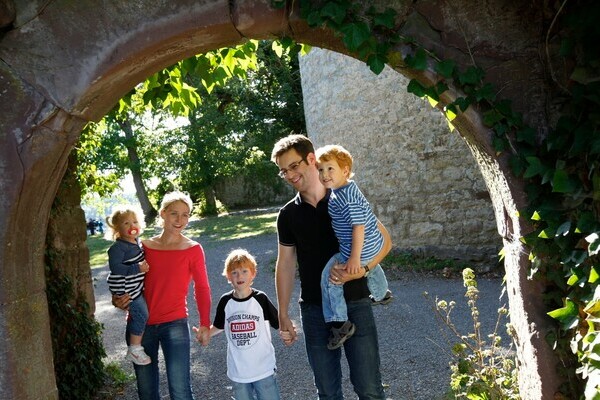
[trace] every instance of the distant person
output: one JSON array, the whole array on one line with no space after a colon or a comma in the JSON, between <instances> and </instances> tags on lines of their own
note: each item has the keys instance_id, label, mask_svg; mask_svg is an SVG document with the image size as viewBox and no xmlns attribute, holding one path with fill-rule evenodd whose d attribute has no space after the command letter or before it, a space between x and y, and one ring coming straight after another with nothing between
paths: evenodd
<instances>
[{"instance_id":1,"label":"distant person","mask_svg":"<svg viewBox=\"0 0 600 400\"><path fill-rule=\"evenodd\" d=\"M108 251L110 273L107 280L111 294L121 296L127 293L130 297L128 327L129 337L126 358L138 365L148 365L151 361L150 357L146 354L142 345L142 338L148 318L148 309L143 294L145 273L149 271L149 265L145 260L139 237L144 227L144 222L141 212L130 206L119 206L113 210L112 214L107 219L107 224L109 228L108 236L114 240Z\"/></svg>"},{"instance_id":2,"label":"distant person","mask_svg":"<svg viewBox=\"0 0 600 400\"><path fill-rule=\"evenodd\" d=\"M343 286L330 279L331 270L335 264L343 264L349 274L358 274L380 252L384 244L384 238L377 225L377 220L367 200L353 180L353 158L346 149L338 145L327 145L316 150L317 166L321 183L331 191L327 209L332 220L332 226L338 240L340 252L333 256L323 270L321 278L322 300L325 322L331 324L331 334L328 346L330 350L338 348L355 333L355 326L348 318ZM366 267L365 273L373 304L388 304L393 298L382 267L378 264L370 268Z\"/></svg>"},{"instance_id":3,"label":"distant person","mask_svg":"<svg viewBox=\"0 0 600 400\"><path fill-rule=\"evenodd\" d=\"M294 288L296 276L300 279L300 309L306 349L319 399L343 399L341 356L341 348L328 350L330 330L324 319L320 284L321 272L332 256L339 252L338 241L331 226L331 219L328 212L329 191L320 183L313 143L306 136L293 134L280 139L274 146L271 157L279 169L279 175L299 193L280 210L277 220L278 250L275 275L279 312L280 334L285 345L292 345L297 339L296 328L289 315L289 305ZM343 284L349 319L354 321L356 333L344 343L344 351L348 364L353 388L359 399L384 400L385 396L381 380L379 348L377 330L365 275L370 268L378 264L391 249L391 241L385 226L378 224L385 238L383 250L367 265L356 274L350 274L341 266L333 267L330 278Z\"/></svg>"},{"instance_id":4,"label":"distant person","mask_svg":"<svg viewBox=\"0 0 600 400\"><path fill-rule=\"evenodd\" d=\"M98 231L102 236L104 233L104 226L102 220L98 219L97 221L96 219L96 225L98 229Z\"/></svg>"},{"instance_id":5,"label":"distant person","mask_svg":"<svg viewBox=\"0 0 600 400\"><path fill-rule=\"evenodd\" d=\"M170 400L194 400L191 384L190 364L191 342L188 318L188 305L187 300L190 284L193 280L194 297L199 315L199 328L193 327L197 340L204 344L210 341L210 322L211 294L203 248L199 243L185 236L182 232L188 224L193 206L192 200L187 194L180 192L169 192L163 198L159 212L162 231L156 236L142 241L146 259L151 268L146 275L144 294L150 314L142 340L142 344L152 363L144 366L134 365L137 383L139 400L155 400L160 398L158 355L160 346L164 355ZM129 303L129 295L113 297L113 302L118 308L126 309Z\"/></svg>"},{"instance_id":6,"label":"distant person","mask_svg":"<svg viewBox=\"0 0 600 400\"><path fill-rule=\"evenodd\" d=\"M92 236L95 234L96 226L95 221L91 218L90 218L87 223L87 228L89 232L90 236Z\"/></svg>"},{"instance_id":7,"label":"distant person","mask_svg":"<svg viewBox=\"0 0 600 400\"><path fill-rule=\"evenodd\" d=\"M227 349L227 374L233 385L233 400L280 400L279 388L276 379L276 365L275 352L271 340L270 328L279 329L277 310L265 293L252 287L253 282L257 272L257 264L253 256L245 250L239 249L231 251L225 262L223 274L234 289L222 295L216 309L216 314L210 331L211 337L225 330L228 344Z\"/></svg>"}]
</instances>

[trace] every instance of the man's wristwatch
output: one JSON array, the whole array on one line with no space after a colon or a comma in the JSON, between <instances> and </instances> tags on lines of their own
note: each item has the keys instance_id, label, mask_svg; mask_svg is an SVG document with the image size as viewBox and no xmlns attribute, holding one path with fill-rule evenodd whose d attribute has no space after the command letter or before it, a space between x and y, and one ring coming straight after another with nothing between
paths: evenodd
<instances>
[{"instance_id":1,"label":"man's wristwatch","mask_svg":"<svg viewBox=\"0 0 600 400\"><path fill-rule=\"evenodd\" d=\"M370 269L368 265L364 265L366 266L363 266L363 268L365 271L365 273L363 277L367 277L367 276L369 273Z\"/></svg>"}]
</instances>

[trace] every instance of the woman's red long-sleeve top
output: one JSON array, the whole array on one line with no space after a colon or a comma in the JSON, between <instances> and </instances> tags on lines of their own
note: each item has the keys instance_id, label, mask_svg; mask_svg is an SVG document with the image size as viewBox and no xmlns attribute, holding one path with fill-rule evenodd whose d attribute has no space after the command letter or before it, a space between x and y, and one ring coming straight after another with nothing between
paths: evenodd
<instances>
[{"instance_id":1,"label":"woman's red long-sleeve top","mask_svg":"<svg viewBox=\"0 0 600 400\"><path fill-rule=\"evenodd\" d=\"M210 327L211 292L207 274L204 252L201 246L198 244L183 250L164 250L154 249L144 246L146 260L150 266L150 270L146 274L144 296L148 305L149 317L147 324L151 325L168 322L188 317L187 296L190 282L194 280L194 295L200 318L200 326Z\"/></svg>"}]
</instances>

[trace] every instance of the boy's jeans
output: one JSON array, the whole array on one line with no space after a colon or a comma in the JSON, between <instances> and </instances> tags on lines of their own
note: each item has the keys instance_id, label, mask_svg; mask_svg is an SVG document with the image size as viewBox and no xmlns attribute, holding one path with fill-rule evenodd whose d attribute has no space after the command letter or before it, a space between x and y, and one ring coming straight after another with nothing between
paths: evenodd
<instances>
[{"instance_id":1,"label":"boy's jeans","mask_svg":"<svg viewBox=\"0 0 600 400\"><path fill-rule=\"evenodd\" d=\"M330 271L339 259L339 253L336 253L329 261L323 270L321 278L322 301L323 311L325 322L340 321L344 321L348 320L348 316L347 307L344 296L343 285L338 285L334 284L329 281ZM384 297L388 289L388 283L384 272L379 264L370 270L367 277L367 284L373 298L378 301ZM363 265L368 264L371 260L366 260Z\"/></svg>"},{"instance_id":2,"label":"boy's jeans","mask_svg":"<svg viewBox=\"0 0 600 400\"><path fill-rule=\"evenodd\" d=\"M280 393L275 374L272 375L255 382L245 383L241 383L232 381L234 396L235 400L280 400Z\"/></svg>"}]
</instances>

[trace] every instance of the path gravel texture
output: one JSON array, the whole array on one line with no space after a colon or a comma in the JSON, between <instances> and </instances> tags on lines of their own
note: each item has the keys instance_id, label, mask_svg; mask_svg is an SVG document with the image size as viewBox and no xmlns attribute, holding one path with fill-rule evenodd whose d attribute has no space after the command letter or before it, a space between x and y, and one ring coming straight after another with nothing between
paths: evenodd
<instances>
[{"instance_id":1,"label":"path gravel texture","mask_svg":"<svg viewBox=\"0 0 600 400\"><path fill-rule=\"evenodd\" d=\"M412 273L407 273L399 279L390 281L390 288L396 297L389 305L373 307L378 327L381 358L381 369L387 399L400 400L428 400L443 399L449 385L450 369L450 349L456 340L436 318L431 305L423 296L423 292L428 292L430 297L456 301L457 307L452 313L454 322L462 333L472 333L472 322L464 295L464 289L460 278L449 279ZM209 238L196 238L204 247L213 297L213 314L220 295L231 288L221 274L225 257L234 248L245 248L255 256L260 267L254 287L266 292L276 304L273 272L277 253L276 235L272 234L241 239L218 242ZM222 334L214 337L207 348L194 342L192 346L192 382L196 400L210 399L221 400L231 399L231 386L226 374L226 337ZM305 353L303 337L291 347L285 347L273 329L273 341L276 352L280 390L284 400L299 400L316 399L311 373ZM124 337L125 313L113 307L106 282L108 267L94 268L96 307L96 319L104 325L103 339L108 361L118 362L126 372L133 373L133 366L124 359L126 348ZM496 322L498 308L507 302L506 296L501 297L502 287L500 278L479 278L478 282L480 291L479 307L484 334L491 333ZM346 399L356 399L346 366L344 369L344 391ZM134 381L115 400L138 399ZM161 399L169 399L168 388L161 360ZM198 320L195 304L190 297L190 322L197 326ZM292 306L294 320L300 328L299 307ZM296 285L294 301L298 298L300 286Z\"/></svg>"}]
</instances>

